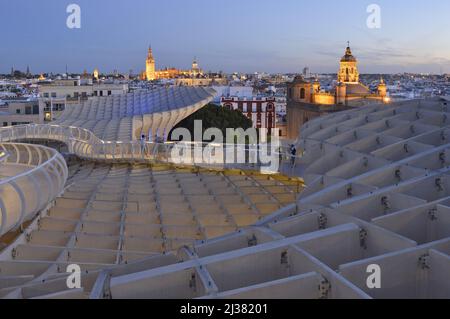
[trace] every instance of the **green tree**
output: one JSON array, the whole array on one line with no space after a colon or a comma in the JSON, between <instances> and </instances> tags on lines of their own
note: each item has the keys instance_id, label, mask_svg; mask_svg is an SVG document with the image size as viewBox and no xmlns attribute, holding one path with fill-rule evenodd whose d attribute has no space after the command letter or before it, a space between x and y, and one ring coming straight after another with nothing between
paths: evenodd
<instances>
[{"instance_id":1,"label":"green tree","mask_svg":"<svg viewBox=\"0 0 450 319\"><path fill-rule=\"evenodd\" d=\"M243 113L237 110L230 110L226 108L212 104L209 104L177 124L172 131L178 128L187 128L190 132L193 139L194 137L194 121L198 120L202 120L202 125L203 133L209 128L217 128L221 130L224 137L226 136L226 128L232 128L234 129L241 128L245 130L252 127L252 121L246 117ZM172 132L170 132L170 140L171 138Z\"/></svg>"}]
</instances>

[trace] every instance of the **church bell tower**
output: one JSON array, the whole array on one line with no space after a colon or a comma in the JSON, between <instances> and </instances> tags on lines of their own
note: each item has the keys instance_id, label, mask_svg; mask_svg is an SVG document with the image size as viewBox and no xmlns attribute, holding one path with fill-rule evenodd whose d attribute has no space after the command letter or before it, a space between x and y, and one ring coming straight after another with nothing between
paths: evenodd
<instances>
[{"instance_id":1,"label":"church bell tower","mask_svg":"<svg viewBox=\"0 0 450 319\"><path fill-rule=\"evenodd\" d=\"M146 73L145 71L147 81L151 81L156 80L155 63L155 61L153 55L151 45L148 50L148 53L146 61Z\"/></svg>"},{"instance_id":2,"label":"church bell tower","mask_svg":"<svg viewBox=\"0 0 450 319\"><path fill-rule=\"evenodd\" d=\"M357 59L353 55L350 46L349 41L347 46L345 54L342 58L340 62L340 69L338 75L338 82L343 83L359 83L359 74L357 64Z\"/></svg>"}]
</instances>

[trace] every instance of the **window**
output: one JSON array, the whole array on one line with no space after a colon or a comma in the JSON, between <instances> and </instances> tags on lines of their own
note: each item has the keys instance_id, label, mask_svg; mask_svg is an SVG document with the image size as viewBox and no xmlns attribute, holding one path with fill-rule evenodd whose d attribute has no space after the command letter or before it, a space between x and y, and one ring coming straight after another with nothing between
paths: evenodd
<instances>
[{"instance_id":1,"label":"window","mask_svg":"<svg viewBox=\"0 0 450 319\"><path fill-rule=\"evenodd\" d=\"M111 91L108 91L108 96L109 96L113 93Z\"/></svg>"},{"instance_id":2,"label":"window","mask_svg":"<svg viewBox=\"0 0 450 319\"><path fill-rule=\"evenodd\" d=\"M288 95L288 96L291 100L292 96L292 88L289 88Z\"/></svg>"},{"instance_id":3,"label":"window","mask_svg":"<svg viewBox=\"0 0 450 319\"><path fill-rule=\"evenodd\" d=\"M103 96L103 91L100 91L100 96Z\"/></svg>"},{"instance_id":4,"label":"window","mask_svg":"<svg viewBox=\"0 0 450 319\"><path fill-rule=\"evenodd\" d=\"M98 96L98 91L94 91L94 96Z\"/></svg>"},{"instance_id":5,"label":"window","mask_svg":"<svg viewBox=\"0 0 450 319\"><path fill-rule=\"evenodd\" d=\"M300 93L300 99L305 99L306 92L304 88L301 88Z\"/></svg>"},{"instance_id":6,"label":"window","mask_svg":"<svg viewBox=\"0 0 450 319\"><path fill-rule=\"evenodd\" d=\"M56 92L52 92L51 95L52 98L56 98L57 96Z\"/></svg>"},{"instance_id":7,"label":"window","mask_svg":"<svg viewBox=\"0 0 450 319\"><path fill-rule=\"evenodd\" d=\"M49 93L44 93L43 96L45 98L49 98Z\"/></svg>"},{"instance_id":8,"label":"window","mask_svg":"<svg viewBox=\"0 0 450 319\"><path fill-rule=\"evenodd\" d=\"M26 106L25 109L25 114L28 115L32 114L32 110L31 106Z\"/></svg>"},{"instance_id":9,"label":"window","mask_svg":"<svg viewBox=\"0 0 450 319\"><path fill-rule=\"evenodd\" d=\"M3 122L3 126L6 127L4 126L8 126L8 122Z\"/></svg>"},{"instance_id":10,"label":"window","mask_svg":"<svg viewBox=\"0 0 450 319\"><path fill-rule=\"evenodd\" d=\"M35 105L33 105L33 114L39 114L39 105L37 104Z\"/></svg>"},{"instance_id":11,"label":"window","mask_svg":"<svg viewBox=\"0 0 450 319\"><path fill-rule=\"evenodd\" d=\"M16 109L16 114L21 114L21 113L20 109Z\"/></svg>"}]
</instances>

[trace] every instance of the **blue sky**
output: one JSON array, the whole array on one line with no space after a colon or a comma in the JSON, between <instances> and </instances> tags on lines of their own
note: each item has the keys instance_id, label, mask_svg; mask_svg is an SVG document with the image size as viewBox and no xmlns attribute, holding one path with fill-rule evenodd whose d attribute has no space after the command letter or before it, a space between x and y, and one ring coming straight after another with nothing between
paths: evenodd
<instances>
[{"instance_id":1,"label":"blue sky","mask_svg":"<svg viewBox=\"0 0 450 319\"><path fill-rule=\"evenodd\" d=\"M345 0L341 1L323 0L122 0L0 0L1 43L0 48L0 72L9 72L11 66L24 71L28 63L33 72L63 72L67 63L69 71L80 72L86 69L91 71L96 67L107 73L117 68L122 73L132 69L136 72L143 69L148 44L152 44L158 68L169 66L188 68L194 56L198 57L201 66L206 70L233 72L298 72L305 66L309 66L312 72L335 72L348 40L360 62L360 68L362 73L401 72L450 72L450 43L448 36L450 29L450 0ZM71 2L81 6L82 29L72 30L66 27L66 8ZM368 14L365 9L373 2L381 6L382 29L369 29L366 24Z\"/></svg>"}]
</instances>

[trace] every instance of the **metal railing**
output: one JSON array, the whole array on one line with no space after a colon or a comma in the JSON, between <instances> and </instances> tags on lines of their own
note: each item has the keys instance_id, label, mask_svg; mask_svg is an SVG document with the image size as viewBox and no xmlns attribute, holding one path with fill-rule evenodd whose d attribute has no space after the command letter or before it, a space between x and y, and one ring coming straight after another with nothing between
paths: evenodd
<instances>
[{"instance_id":1,"label":"metal railing","mask_svg":"<svg viewBox=\"0 0 450 319\"><path fill-rule=\"evenodd\" d=\"M118 163L122 162L172 164L183 166L192 166L208 168L258 170L268 173L277 173L282 172L289 175L299 175L288 173L294 171L301 159L301 155L291 156L285 147L271 148L265 145L215 144L188 142L171 142L163 143L132 141L105 141L99 138L89 130L71 126L49 125L32 125L7 127L0 129L0 141L11 142L21 140L53 140L63 142L68 146L69 152L74 154L81 158L91 160Z\"/></svg>"},{"instance_id":2,"label":"metal railing","mask_svg":"<svg viewBox=\"0 0 450 319\"><path fill-rule=\"evenodd\" d=\"M293 173L297 162L301 160L301 156L292 157L281 147L275 150L264 149L267 145L246 145L194 143L181 142L177 143L159 143L135 141L124 142L116 141L112 142L101 140L90 131L82 128L56 125L26 125L0 128L0 167L7 168L9 175L0 180L0 236L19 227L25 222L31 219L51 202L62 192L68 176L68 170L63 156L53 149L38 145L14 143L18 141L37 140L51 140L66 143L70 154L74 154L83 159L116 163L144 163L173 164L181 166L200 167L214 169L227 169L258 170L262 172L272 174L281 172L287 175L299 176L299 173ZM261 161L262 155L266 156L267 162ZM228 159L229 154L233 154L232 160ZM239 154L239 160L235 155Z\"/></svg>"},{"instance_id":3,"label":"metal railing","mask_svg":"<svg viewBox=\"0 0 450 319\"><path fill-rule=\"evenodd\" d=\"M2 158L0 165L0 236L20 227L23 223L34 218L36 214L42 210L62 192L68 176L68 169L63 156L53 149L38 145L22 144L0 143L0 152L8 155Z\"/></svg>"}]
</instances>

